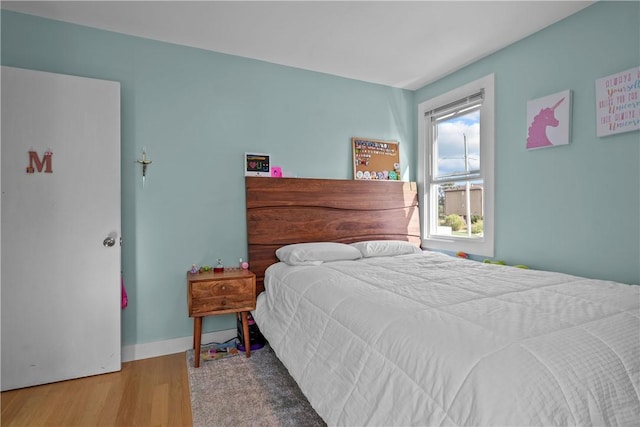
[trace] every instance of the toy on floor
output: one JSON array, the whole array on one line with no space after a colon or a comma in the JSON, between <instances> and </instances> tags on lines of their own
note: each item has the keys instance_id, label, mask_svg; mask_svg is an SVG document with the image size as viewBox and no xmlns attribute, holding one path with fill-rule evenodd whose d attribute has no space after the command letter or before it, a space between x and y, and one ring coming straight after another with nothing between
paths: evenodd
<instances>
[{"instance_id":1,"label":"toy on floor","mask_svg":"<svg viewBox=\"0 0 640 427\"><path fill-rule=\"evenodd\" d=\"M200 354L201 360L216 360L240 354L236 346L235 338L224 343L214 343L208 344L201 346Z\"/></svg>"}]
</instances>

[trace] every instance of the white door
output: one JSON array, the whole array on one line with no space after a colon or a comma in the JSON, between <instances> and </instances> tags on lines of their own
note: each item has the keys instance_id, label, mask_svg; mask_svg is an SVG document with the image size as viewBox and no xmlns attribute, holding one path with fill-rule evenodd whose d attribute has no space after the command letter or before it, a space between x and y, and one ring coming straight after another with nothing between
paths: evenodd
<instances>
[{"instance_id":1,"label":"white door","mask_svg":"<svg viewBox=\"0 0 640 427\"><path fill-rule=\"evenodd\" d=\"M120 83L6 67L2 67L1 76L1 216L1 389L6 390L121 370L120 258Z\"/></svg>"}]
</instances>

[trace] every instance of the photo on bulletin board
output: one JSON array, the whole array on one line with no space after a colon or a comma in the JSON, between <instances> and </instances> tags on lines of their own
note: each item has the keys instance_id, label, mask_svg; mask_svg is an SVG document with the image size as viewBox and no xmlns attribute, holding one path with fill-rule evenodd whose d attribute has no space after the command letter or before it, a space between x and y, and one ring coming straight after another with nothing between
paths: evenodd
<instances>
[{"instance_id":1,"label":"photo on bulletin board","mask_svg":"<svg viewBox=\"0 0 640 427\"><path fill-rule=\"evenodd\" d=\"M352 142L354 173L354 180L370 180L395 181L401 179L400 168L399 145L398 141L389 141L356 137L352 137Z\"/></svg>"},{"instance_id":2,"label":"photo on bulletin board","mask_svg":"<svg viewBox=\"0 0 640 427\"><path fill-rule=\"evenodd\" d=\"M270 159L270 155L263 153L245 153L244 160L245 176L252 176L269 177L271 176Z\"/></svg>"}]
</instances>

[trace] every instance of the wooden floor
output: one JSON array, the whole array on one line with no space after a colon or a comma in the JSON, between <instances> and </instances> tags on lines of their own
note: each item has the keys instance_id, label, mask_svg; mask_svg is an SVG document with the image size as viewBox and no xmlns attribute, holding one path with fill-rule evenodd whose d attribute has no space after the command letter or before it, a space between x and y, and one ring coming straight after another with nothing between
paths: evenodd
<instances>
[{"instance_id":1,"label":"wooden floor","mask_svg":"<svg viewBox=\"0 0 640 427\"><path fill-rule=\"evenodd\" d=\"M18 426L192 426L192 420L185 353L176 354L124 363L120 372L106 374L34 387L3 392L1 396L1 423L3 427Z\"/></svg>"}]
</instances>

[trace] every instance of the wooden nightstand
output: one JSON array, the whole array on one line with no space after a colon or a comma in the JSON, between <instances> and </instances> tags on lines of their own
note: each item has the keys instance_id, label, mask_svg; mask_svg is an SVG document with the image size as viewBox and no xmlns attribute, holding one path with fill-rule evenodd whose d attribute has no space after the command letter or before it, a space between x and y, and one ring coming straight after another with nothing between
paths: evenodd
<instances>
[{"instance_id":1,"label":"wooden nightstand","mask_svg":"<svg viewBox=\"0 0 640 427\"><path fill-rule=\"evenodd\" d=\"M237 313L242 319L244 342L246 357L250 357L250 342L247 313L255 308L256 300L256 276L252 271L238 269L215 273L213 271L197 273L187 272L187 291L189 316L194 318L194 338L193 343L195 368L200 366L200 352L202 328L202 320L204 316Z\"/></svg>"}]
</instances>

